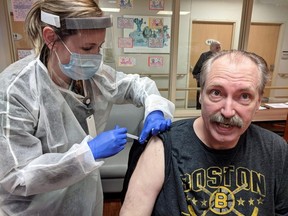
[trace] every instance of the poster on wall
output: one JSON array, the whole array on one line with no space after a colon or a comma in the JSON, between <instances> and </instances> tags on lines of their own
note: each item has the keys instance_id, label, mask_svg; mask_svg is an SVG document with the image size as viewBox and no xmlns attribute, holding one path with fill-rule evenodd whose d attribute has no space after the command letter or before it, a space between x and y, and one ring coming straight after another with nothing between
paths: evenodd
<instances>
[{"instance_id":1,"label":"poster on wall","mask_svg":"<svg viewBox=\"0 0 288 216\"><path fill-rule=\"evenodd\" d=\"M122 37L124 38L118 38L118 48L129 48L133 47L133 43L132 38L126 37Z\"/></svg>"},{"instance_id":2,"label":"poster on wall","mask_svg":"<svg viewBox=\"0 0 288 216\"><path fill-rule=\"evenodd\" d=\"M17 49L17 56L18 60L24 58L29 55L33 53L33 50L28 48L26 49L22 49L24 48L20 49Z\"/></svg>"},{"instance_id":3,"label":"poster on wall","mask_svg":"<svg viewBox=\"0 0 288 216\"><path fill-rule=\"evenodd\" d=\"M117 17L117 28L123 28L121 29L128 28L133 29L134 23L133 18Z\"/></svg>"},{"instance_id":4,"label":"poster on wall","mask_svg":"<svg viewBox=\"0 0 288 216\"><path fill-rule=\"evenodd\" d=\"M163 57L161 56L149 56L148 59L148 66L151 67L163 67Z\"/></svg>"},{"instance_id":5,"label":"poster on wall","mask_svg":"<svg viewBox=\"0 0 288 216\"><path fill-rule=\"evenodd\" d=\"M129 18L133 18L134 25L133 29L129 29L125 28L123 30L123 37L128 38L132 38L133 43L131 48L124 48L125 53L170 53L171 25L171 18L169 17L142 16L124 16Z\"/></svg>"},{"instance_id":6,"label":"poster on wall","mask_svg":"<svg viewBox=\"0 0 288 216\"><path fill-rule=\"evenodd\" d=\"M152 10L164 10L164 0L149 0L149 9Z\"/></svg>"},{"instance_id":7,"label":"poster on wall","mask_svg":"<svg viewBox=\"0 0 288 216\"><path fill-rule=\"evenodd\" d=\"M133 8L133 0L119 0L119 7L122 9L128 9Z\"/></svg>"},{"instance_id":8,"label":"poster on wall","mask_svg":"<svg viewBox=\"0 0 288 216\"><path fill-rule=\"evenodd\" d=\"M13 13L14 21L25 21L26 16L30 9L31 9L32 5L35 1L36 0L11 0L12 8Z\"/></svg>"},{"instance_id":9,"label":"poster on wall","mask_svg":"<svg viewBox=\"0 0 288 216\"><path fill-rule=\"evenodd\" d=\"M118 62L118 66L123 67L132 67L136 65L136 59L134 57L120 56Z\"/></svg>"}]
</instances>

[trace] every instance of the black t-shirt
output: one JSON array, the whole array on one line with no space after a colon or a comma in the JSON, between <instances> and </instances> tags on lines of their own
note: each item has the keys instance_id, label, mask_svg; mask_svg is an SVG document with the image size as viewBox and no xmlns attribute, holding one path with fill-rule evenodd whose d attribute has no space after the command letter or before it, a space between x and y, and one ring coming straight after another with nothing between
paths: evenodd
<instances>
[{"instance_id":1,"label":"black t-shirt","mask_svg":"<svg viewBox=\"0 0 288 216\"><path fill-rule=\"evenodd\" d=\"M241 137L236 147L228 150L213 150L204 145L196 135L193 129L194 118L189 120L181 120L173 123L170 130L159 136L163 140L165 152L165 179L163 187L157 198L152 215L160 216L195 215L257 215L261 216L282 215L288 215L288 146L284 140L279 136L271 132L252 124ZM144 149L141 145L142 150L135 151L137 156L130 162L126 182L128 185L128 180L136 164L141 151Z\"/></svg>"}]
</instances>

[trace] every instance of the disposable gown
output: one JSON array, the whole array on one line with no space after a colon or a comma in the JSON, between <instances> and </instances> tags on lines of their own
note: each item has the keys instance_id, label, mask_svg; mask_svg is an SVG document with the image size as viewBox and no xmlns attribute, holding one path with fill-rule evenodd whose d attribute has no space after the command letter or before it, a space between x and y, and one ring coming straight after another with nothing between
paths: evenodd
<instances>
[{"instance_id":1,"label":"disposable gown","mask_svg":"<svg viewBox=\"0 0 288 216\"><path fill-rule=\"evenodd\" d=\"M98 133L103 131L113 103L132 103L138 106L145 106L146 114L154 110L159 109L163 111L166 117L172 118L174 107L172 103L161 97L154 82L146 78L141 78L137 75L128 75L117 71L106 65L101 66L102 70L89 80L85 81L85 92L91 101L88 105L83 103L84 97L57 86L52 82L48 74L47 69L40 59L31 55L11 65L0 74L0 147L1 151L0 158L0 215L27 216L41 215L76 216L102 215L103 197L99 171L99 167L103 164L103 161L95 161L87 143L92 138L88 134L86 118L92 114L94 115L96 128Z\"/></svg>"}]
</instances>

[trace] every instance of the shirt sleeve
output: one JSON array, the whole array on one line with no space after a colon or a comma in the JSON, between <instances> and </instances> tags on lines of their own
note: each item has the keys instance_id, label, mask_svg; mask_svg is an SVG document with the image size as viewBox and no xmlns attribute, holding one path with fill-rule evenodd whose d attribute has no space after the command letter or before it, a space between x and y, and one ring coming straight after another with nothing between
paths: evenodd
<instances>
[{"instance_id":1,"label":"shirt sleeve","mask_svg":"<svg viewBox=\"0 0 288 216\"><path fill-rule=\"evenodd\" d=\"M118 104L127 103L133 103L138 107L145 106L145 117L151 112L157 110L161 110L166 118L172 118L174 114L175 106L172 102L161 96L156 84L153 80L147 77L141 77L137 74L127 74L118 71L104 64L101 73L96 74L94 81L104 96L113 102Z\"/></svg>"}]
</instances>

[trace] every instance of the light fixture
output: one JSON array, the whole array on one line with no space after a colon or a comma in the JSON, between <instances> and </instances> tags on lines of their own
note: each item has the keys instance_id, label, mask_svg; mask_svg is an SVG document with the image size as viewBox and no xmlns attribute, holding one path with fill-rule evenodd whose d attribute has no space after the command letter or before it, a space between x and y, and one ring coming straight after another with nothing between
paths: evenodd
<instances>
[{"instance_id":1,"label":"light fixture","mask_svg":"<svg viewBox=\"0 0 288 216\"><path fill-rule=\"evenodd\" d=\"M172 15L173 14L172 11L164 11L162 10L156 13L159 15ZM180 15L186 15L190 13L189 11L180 11Z\"/></svg>"},{"instance_id":2,"label":"light fixture","mask_svg":"<svg viewBox=\"0 0 288 216\"><path fill-rule=\"evenodd\" d=\"M120 10L120 8L101 8L102 11L107 12L119 12Z\"/></svg>"}]
</instances>

